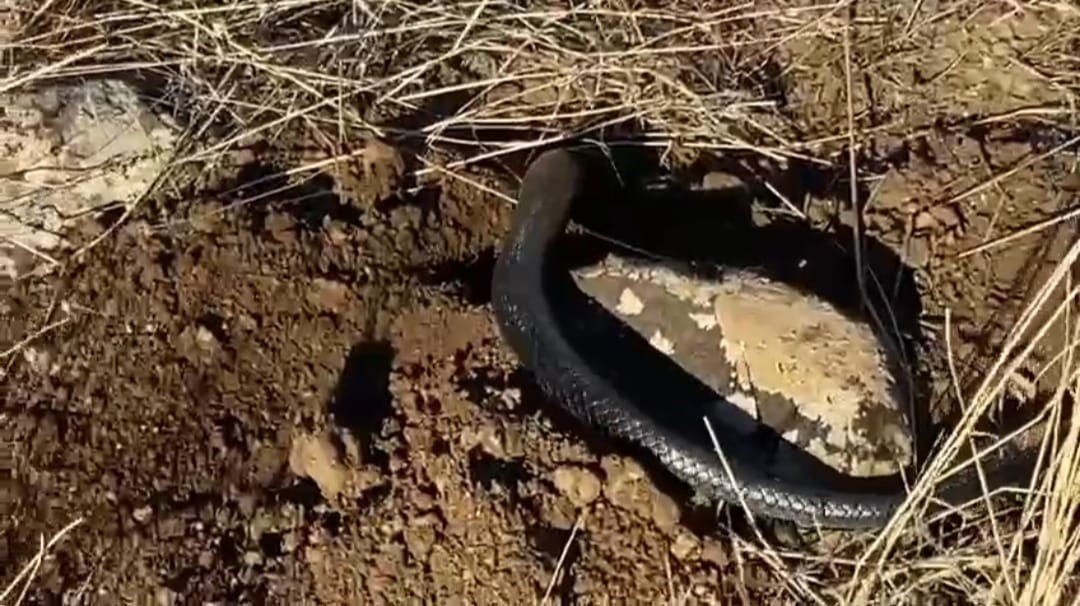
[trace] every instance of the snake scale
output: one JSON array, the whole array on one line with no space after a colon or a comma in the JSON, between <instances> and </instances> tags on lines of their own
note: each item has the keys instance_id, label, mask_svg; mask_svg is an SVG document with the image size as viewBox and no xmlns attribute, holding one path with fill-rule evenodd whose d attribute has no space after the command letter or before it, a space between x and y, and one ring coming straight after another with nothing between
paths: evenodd
<instances>
[{"instance_id":1,"label":"snake scale","mask_svg":"<svg viewBox=\"0 0 1080 606\"><path fill-rule=\"evenodd\" d=\"M761 445L730 427L714 427L714 435L725 457L721 459L709 441L672 428L637 406L624 387L592 369L580 349L560 328L559 313L548 292L552 274L561 270L553 248L570 221L571 208L581 198L596 195L585 187L590 171L580 157L566 148L543 152L527 168L508 232L504 238L492 277L492 305L501 336L534 379L544 394L577 420L613 438L626 440L652 455L677 478L708 498L746 507L752 515L791 521L798 525L848 529L877 528L886 525L908 494L901 484L894 489L841 489L812 478L786 479L768 471ZM1032 456L1004 446L983 458L982 471L990 489L1027 483L1031 475ZM975 465L969 465L938 484L932 497L953 507L985 494ZM701 433L709 431L702 422Z\"/></svg>"}]
</instances>

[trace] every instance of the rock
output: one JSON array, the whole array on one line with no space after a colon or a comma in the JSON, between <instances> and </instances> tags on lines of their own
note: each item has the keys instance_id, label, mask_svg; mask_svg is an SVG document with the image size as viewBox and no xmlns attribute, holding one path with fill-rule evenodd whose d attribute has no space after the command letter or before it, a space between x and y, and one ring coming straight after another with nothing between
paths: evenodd
<instances>
[{"instance_id":1,"label":"rock","mask_svg":"<svg viewBox=\"0 0 1080 606\"><path fill-rule=\"evenodd\" d=\"M177 603L178 598L178 594L174 591L166 587L158 587L155 592L155 603L159 606L172 606Z\"/></svg>"},{"instance_id":2,"label":"rock","mask_svg":"<svg viewBox=\"0 0 1080 606\"><path fill-rule=\"evenodd\" d=\"M582 468L570 466L557 468L552 475L552 480L556 488L573 503L575 507L580 508L587 506L597 499L601 492L601 484L599 479L589 470Z\"/></svg>"},{"instance_id":3,"label":"rock","mask_svg":"<svg viewBox=\"0 0 1080 606\"><path fill-rule=\"evenodd\" d=\"M647 490L643 484L644 473L640 466L634 462L611 456L607 456L602 459L601 463L606 475L603 490L605 498L614 505L629 511L641 511L640 503L648 501Z\"/></svg>"},{"instance_id":4,"label":"rock","mask_svg":"<svg viewBox=\"0 0 1080 606\"><path fill-rule=\"evenodd\" d=\"M289 456L289 465L292 472L297 476L309 478L316 483L324 497L329 500L334 498L344 489L347 478L347 471L338 459L336 450L326 436L316 436L304 433L294 438Z\"/></svg>"},{"instance_id":5,"label":"rock","mask_svg":"<svg viewBox=\"0 0 1080 606\"><path fill-rule=\"evenodd\" d=\"M733 369L738 390L756 400L761 419L825 463L842 472L862 476L896 473L909 461L914 447L905 414L903 386L895 362L868 324L854 322L823 300L809 297L781 283L748 274L731 278L712 303L722 330L721 347Z\"/></svg>"},{"instance_id":6,"label":"rock","mask_svg":"<svg viewBox=\"0 0 1080 606\"><path fill-rule=\"evenodd\" d=\"M927 211L919 211L914 217L912 225L915 231L921 232L930 230L934 228L938 225L938 221L932 213Z\"/></svg>"},{"instance_id":7,"label":"rock","mask_svg":"<svg viewBox=\"0 0 1080 606\"><path fill-rule=\"evenodd\" d=\"M350 288L344 283L323 278L317 278L312 281L312 287L307 293L308 302L318 309L339 313L345 309L350 295Z\"/></svg>"},{"instance_id":8,"label":"rock","mask_svg":"<svg viewBox=\"0 0 1080 606\"><path fill-rule=\"evenodd\" d=\"M677 526L680 518L680 510L677 503L672 498L653 487L639 464L631 460L606 455L601 462L606 475L603 487L603 493L606 499L615 506L635 514L643 519L653 521L661 531L670 532Z\"/></svg>"},{"instance_id":9,"label":"rock","mask_svg":"<svg viewBox=\"0 0 1080 606\"><path fill-rule=\"evenodd\" d=\"M923 237L916 236L911 238L908 243L905 260L908 265L915 268L923 268L929 263L931 252L929 242Z\"/></svg>"},{"instance_id":10,"label":"rock","mask_svg":"<svg viewBox=\"0 0 1080 606\"><path fill-rule=\"evenodd\" d=\"M699 544L698 540L691 534L685 531L679 531L676 535L669 549L673 556L680 561L687 561L698 548Z\"/></svg>"},{"instance_id":11,"label":"rock","mask_svg":"<svg viewBox=\"0 0 1080 606\"><path fill-rule=\"evenodd\" d=\"M437 539L437 527L439 523L436 516L428 514L409 521L409 527L404 530L403 535L407 550L412 557L420 561L424 561Z\"/></svg>"},{"instance_id":12,"label":"rock","mask_svg":"<svg viewBox=\"0 0 1080 606\"><path fill-rule=\"evenodd\" d=\"M201 347L208 350L214 349L218 345L218 340L210 330L204 326L199 325L196 329L194 338L196 343Z\"/></svg>"},{"instance_id":13,"label":"rock","mask_svg":"<svg viewBox=\"0 0 1080 606\"><path fill-rule=\"evenodd\" d=\"M135 521L141 524L146 523L151 517L153 512L151 506L144 506L138 508L133 511L132 516Z\"/></svg>"},{"instance_id":14,"label":"rock","mask_svg":"<svg viewBox=\"0 0 1080 606\"><path fill-rule=\"evenodd\" d=\"M22 353L24 360L33 372L40 375L53 374L59 370L53 362L53 355L52 351L44 346L40 346L28 345L22 349Z\"/></svg>"},{"instance_id":15,"label":"rock","mask_svg":"<svg viewBox=\"0 0 1080 606\"><path fill-rule=\"evenodd\" d=\"M570 530L574 525L577 519L577 513L575 505L564 495L544 494L540 501L539 516L545 523L555 528L562 530Z\"/></svg>"},{"instance_id":16,"label":"rock","mask_svg":"<svg viewBox=\"0 0 1080 606\"><path fill-rule=\"evenodd\" d=\"M17 202L5 204L0 224L0 275L11 277L27 274L44 259L72 243L63 234L74 231L77 219L106 205L128 206L138 201L164 169L178 135L178 128L162 116L151 113L131 86L119 80L106 79L52 86L35 93L0 93L5 112L0 119L0 146L6 153L0 164L0 197ZM0 37L4 25L0 17Z\"/></svg>"},{"instance_id":17,"label":"rock","mask_svg":"<svg viewBox=\"0 0 1080 606\"><path fill-rule=\"evenodd\" d=\"M656 526L663 531L668 532L672 531L677 525L680 518L680 510L678 504L669 496L654 489L650 490L651 517Z\"/></svg>"},{"instance_id":18,"label":"rock","mask_svg":"<svg viewBox=\"0 0 1080 606\"><path fill-rule=\"evenodd\" d=\"M281 546L282 552L287 554L292 553L295 551L299 544L299 538L295 531L290 531L283 534Z\"/></svg>"},{"instance_id":19,"label":"rock","mask_svg":"<svg viewBox=\"0 0 1080 606\"><path fill-rule=\"evenodd\" d=\"M725 172L714 171L705 174L700 185L703 190L743 189L747 186L739 177Z\"/></svg>"},{"instance_id":20,"label":"rock","mask_svg":"<svg viewBox=\"0 0 1080 606\"><path fill-rule=\"evenodd\" d=\"M796 477L813 469L820 462L848 475L869 476L893 474L910 462L913 446L900 361L877 337L869 322L857 322L832 303L751 271L728 271L715 280L697 275L684 265L611 255L595 264L574 270L573 275L582 290L699 381L727 399L728 406L710 409L714 419L724 420L731 430L751 436L761 422L785 437L769 455L776 472ZM604 493L617 506L636 510L630 486L609 475ZM628 288L641 304L627 315L620 295ZM669 526L678 515L662 505L658 525Z\"/></svg>"},{"instance_id":21,"label":"rock","mask_svg":"<svg viewBox=\"0 0 1080 606\"><path fill-rule=\"evenodd\" d=\"M219 342L213 332L201 324L187 326L176 338L176 349L185 358L192 363L207 362L211 360L219 349Z\"/></svg>"},{"instance_id":22,"label":"rock","mask_svg":"<svg viewBox=\"0 0 1080 606\"><path fill-rule=\"evenodd\" d=\"M718 568L723 569L727 566L728 562L727 552L718 541L710 540L703 543L701 555L701 559L705 561L710 562L717 566Z\"/></svg>"},{"instance_id":23,"label":"rock","mask_svg":"<svg viewBox=\"0 0 1080 606\"><path fill-rule=\"evenodd\" d=\"M929 209L930 214L941 224L948 228L954 228L960 226L962 222L962 217L959 209L956 204L936 206Z\"/></svg>"}]
</instances>

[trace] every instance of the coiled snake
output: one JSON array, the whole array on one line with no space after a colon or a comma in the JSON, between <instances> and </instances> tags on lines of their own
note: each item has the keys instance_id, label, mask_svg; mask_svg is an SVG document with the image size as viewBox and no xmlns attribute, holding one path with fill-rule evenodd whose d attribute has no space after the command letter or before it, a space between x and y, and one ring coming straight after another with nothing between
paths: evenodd
<instances>
[{"instance_id":1,"label":"coiled snake","mask_svg":"<svg viewBox=\"0 0 1080 606\"><path fill-rule=\"evenodd\" d=\"M569 149L546 151L529 166L519 193L518 202L494 270L492 296L494 311L502 336L545 393L580 422L645 449L677 477L704 496L747 507L751 513L804 525L837 528L873 528L885 525L907 496L902 486L887 490L847 490L805 479L793 480L768 472L761 445L730 427L712 428L725 458L718 456L701 423L700 435L692 435L689 429L665 423L664 414L648 413L621 385L591 368L580 348L565 333L549 292L553 277L561 270L552 249L568 224L572 205L584 194L588 169ZM1004 447L983 458L983 473L991 489L1030 478L1032 458ZM983 495L983 488L974 464L940 482L933 496L953 507Z\"/></svg>"}]
</instances>

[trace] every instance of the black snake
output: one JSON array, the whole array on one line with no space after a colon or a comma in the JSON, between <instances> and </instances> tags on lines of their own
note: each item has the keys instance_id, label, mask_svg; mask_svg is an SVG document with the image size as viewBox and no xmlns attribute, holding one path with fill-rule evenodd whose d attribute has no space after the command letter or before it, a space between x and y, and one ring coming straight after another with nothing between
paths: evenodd
<instances>
[{"instance_id":1,"label":"black snake","mask_svg":"<svg viewBox=\"0 0 1080 606\"><path fill-rule=\"evenodd\" d=\"M570 222L570 210L578 198L587 197L585 187L589 170L572 151L562 149L545 152L529 166L520 189L509 233L505 236L493 275L492 302L500 333L547 397L586 425L644 448L674 475L706 497L746 506L752 514L792 521L799 525L838 528L873 528L885 525L908 495L903 487L873 490L838 488L816 478L786 479L768 471L761 444L732 427L713 426L715 438L725 457L718 457L703 421L697 436L685 424L679 427L665 422L666 415L646 412L624 386L592 368L580 349L561 328L560 309L556 309L549 291L561 268L552 249ZM983 458L983 472L990 489L1027 482L1031 475L1032 456L1004 447ZM939 483L933 497L953 507L985 494L974 464Z\"/></svg>"}]
</instances>

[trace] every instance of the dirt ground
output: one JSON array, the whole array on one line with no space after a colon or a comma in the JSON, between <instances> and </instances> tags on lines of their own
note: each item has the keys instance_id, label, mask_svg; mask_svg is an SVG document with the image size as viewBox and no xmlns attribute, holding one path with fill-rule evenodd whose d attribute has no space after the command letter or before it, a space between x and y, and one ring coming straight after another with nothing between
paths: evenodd
<instances>
[{"instance_id":1,"label":"dirt ground","mask_svg":"<svg viewBox=\"0 0 1080 606\"><path fill-rule=\"evenodd\" d=\"M551 430L497 336L485 300L492 248L505 226L508 206L448 188L422 199L357 208L327 192L318 211L308 201L222 211L223 200L200 201L193 226L156 229L143 218L132 221L63 280L17 286L7 299L11 316L39 320L52 299L68 301L78 319L27 350L7 390L9 439L20 445L16 525L4 535L7 556L29 553L40 529L68 523L75 512L86 521L39 586L44 595L70 594L86 584L105 595L134 599L246 602L461 600L492 604L543 593L580 510L605 495L589 514L589 540L568 556L574 571L553 590L560 595L600 591L614 599L663 599L669 590L663 561L674 539L685 553L687 583L716 587L718 571L698 554L700 541L678 526L679 506L649 484L630 460L598 457L571 437ZM726 568L723 549L706 543L705 555Z\"/></svg>"},{"instance_id":2,"label":"dirt ground","mask_svg":"<svg viewBox=\"0 0 1080 606\"><path fill-rule=\"evenodd\" d=\"M30 594L35 603L225 604L512 603L552 595L560 603L764 603L785 594L765 562L745 558L732 537L614 448L585 441L541 399L496 332L488 304L490 269L512 208L505 200L447 176L410 192L399 187L409 151L383 148L378 162L345 179L329 174L270 193L281 181L252 185L299 160L273 145L240 153L213 178L146 204L114 233L57 275L9 284L0 303L0 351L58 320L67 319L3 359L2 440L16 452L0 511L0 579L10 579L37 550L39 539L82 517L40 570ZM1061 89L1020 67L989 79L983 60L955 52L973 41L948 19L921 33L940 44L936 65L878 67L856 90L855 114L883 126L866 137L859 161L866 174L866 230L914 271L928 343L942 351L947 307L963 386L970 391L1024 304L1075 239L1075 219L972 255L964 251L1074 208L1080 185L1073 158L1056 149L1075 135L1039 119L971 120L1061 101ZM793 40L782 47L787 119L798 123L809 153L832 158L835 169L723 161L702 153L684 174L753 191L757 224L790 219L792 207L816 228L847 224L844 88L835 46L808 48ZM975 37L989 48L1019 48L1051 26L1019 19ZM1049 342L1016 379L1017 393L1034 400L1038 365L1055 351ZM938 398L952 390L941 353L927 357ZM476 170L472 176L511 196L514 180ZM84 225L75 242L88 242L110 226L106 219ZM755 181L761 174L787 196L786 205Z\"/></svg>"}]
</instances>

